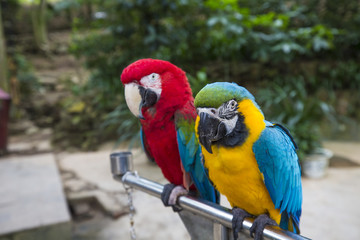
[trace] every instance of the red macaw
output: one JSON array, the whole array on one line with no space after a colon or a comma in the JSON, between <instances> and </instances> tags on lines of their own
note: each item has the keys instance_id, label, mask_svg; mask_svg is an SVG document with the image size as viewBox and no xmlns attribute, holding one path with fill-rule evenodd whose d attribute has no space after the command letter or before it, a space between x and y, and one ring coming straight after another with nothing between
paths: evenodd
<instances>
[{"instance_id":1,"label":"red macaw","mask_svg":"<svg viewBox=\"0 0 360 240\"><path fill-rule=\"evenodd\" d=\"M125 87L125 98L128 106L132 113L140 119L141 125L141 138L144 150L158 165L161 169L163 174L170 184L165 185L164 191L162 195L162 200L166 206L172 205L175 211L174 206L179 195L187 194L189 189L197 189L201 197L212 202L217 202L219 198L218 194L208 179L204 168L201 161L202 156L201 152L201 148L195 135L194 123L197 115L193 102L193 98L191 89L184 71L167 61L152 59L141 59L131 64L122 71L121 80Z\"/></svg>"}]
</instances>

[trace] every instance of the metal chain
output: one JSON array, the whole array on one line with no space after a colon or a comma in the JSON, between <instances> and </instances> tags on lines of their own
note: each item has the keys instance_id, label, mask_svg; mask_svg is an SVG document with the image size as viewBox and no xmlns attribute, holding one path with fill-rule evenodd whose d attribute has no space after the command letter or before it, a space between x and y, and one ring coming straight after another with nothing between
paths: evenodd
<instances>
[{"instance_id":1,"label":"metal chain","mask_svg":"<svg viewBox=\"0 0 360 240\"><path fill-rule=\"evenodd\" d=\"M130 239L132 240L136 240L136 234L134 224L134 220L135 208L133 204L133 195L132 197L133 188L128 186L125 184L123 184L124 187L127 195L128 197L129 215L130 227L129 231L130 233ZM137 176L137 172L135 172L136 177Z\"/></svg>"}]
</instances>

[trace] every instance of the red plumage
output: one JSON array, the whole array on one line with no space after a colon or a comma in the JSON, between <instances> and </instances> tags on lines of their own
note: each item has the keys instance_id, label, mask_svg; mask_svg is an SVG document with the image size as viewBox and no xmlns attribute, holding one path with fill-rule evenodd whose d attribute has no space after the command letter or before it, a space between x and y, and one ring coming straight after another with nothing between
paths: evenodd
<instances>
[{"instance_id":1,"label":"red plumage","mask_svg":"<svg viewBox=\"0 0 360 240\"><path fill-rule=\"evenodd\" d=\"M162 89L161 96L156 104L149 108L144 108L142 112L145 120L140 119L142 126L145 136L145 140L144 144L150 154L154 159L161 169L166 179L170 182L177 185L183 185L183 175L177 141L175 122L174 121L176 111L187 113L186 115L194 119L196 116L191 89L184 71L172 64L166 61L151 59L142 59L131 64L123 70L121 77L123 84L135 82L141 86L140 79L143 77L153 73L159 74L161 78L161 87Z\"/></svg>"}]
</instances>

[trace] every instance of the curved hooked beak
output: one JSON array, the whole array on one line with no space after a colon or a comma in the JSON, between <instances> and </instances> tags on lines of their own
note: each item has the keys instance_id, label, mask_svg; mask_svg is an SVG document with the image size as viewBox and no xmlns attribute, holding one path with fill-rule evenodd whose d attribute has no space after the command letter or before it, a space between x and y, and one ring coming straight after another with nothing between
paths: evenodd
<instances>
[{"instance_id":1,"label":"curved hooked beak","mask_svg":"<svg viewBox=\"0 0 360 240\"><path fill-rule=\"evenodd\" d=\"M212 150L211 146L213 142L215 142L219 140L225 136L227 132L225 124L218 119L205 112L201 112L199 116L200 118L198 129L199 140L200 142L205 148L209 153L213 153Z\"/></svg>"},{"instance_id":2,"label":"curved hooked beak","mask_svg":"<svg viewBox=\"0 0 360 240\"><path fill-rule=\"evenodd\" d=\"M131 112L137 117L141 119L145 119L142 113L143 108L153 107L151 106L155 105L158 100L158 94L150 89L149 88L145 88L135 83L130 83L125 85L125 99L128 106Z\"/></svg>"}]
</instances>

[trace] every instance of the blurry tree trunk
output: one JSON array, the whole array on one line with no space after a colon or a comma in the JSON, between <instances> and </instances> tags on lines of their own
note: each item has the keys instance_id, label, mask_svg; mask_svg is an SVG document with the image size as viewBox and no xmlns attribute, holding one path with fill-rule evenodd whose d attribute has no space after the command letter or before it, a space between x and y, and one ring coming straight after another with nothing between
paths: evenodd
<instances>
[{"instance_id":1,"label":"blurry tree trunk","mask_svg":"<svg viewBox=\"0 0 360 240\"><path fill-rule=\"evenodd\" d=\"M66 8L66 13L68 22L70 23L70 28L72 23L73 23L73 19L75 18L76 14L73 8L68 8L67 10Z\"/></svg>"},{"instance_id":2,"label":"blurry tree trunk","mask_svg":"<svg viewBox=\"0 0 360 240\"><path fill-rule=\"evenodd\" d=\"M323 18L324 14L325 16L326 10L326 5L327 1L325 0L319 0L318 5L318 14L320 18Z\"/></svg>"},{"instance_id":3,"label":"blurry tree trunk","mask_svg":"<svg viewBox=\"0 0 360 240\"><path fill-rule=\"evenodd\" d=\"M92 1L88 0L86 2L86 10L87 20L90 22L92 19L93 14L93 10Z\"/></svg>"},{"instance_id":4,"label":"blurry tree trunk","mask_svg":"<svg viewBox=\"0 0 360 240\"><path fill-rule=\"evenodd\" d=\"M49 52L49 43L47 34L46 17L46 0L40 0L40 3L37 5L33 4L32 15L32 21L33 29L36 45L39 49L47 53Z\"/></svg>"},{"instance_id":5,"label":"blurry tree trunk","mask_svg":"<svg viewBox=\"0 0 360 240\"><path fill-rule=\"evenodd\" d=\"M1 3L0 5L0 88L1 88L7 92L9 91L9 85L7 77L7 67L6 49L6 45L3 27L2 20L2 14Z\"/></svg>"}]
</instances>

